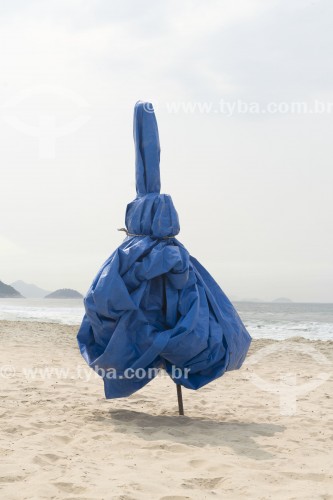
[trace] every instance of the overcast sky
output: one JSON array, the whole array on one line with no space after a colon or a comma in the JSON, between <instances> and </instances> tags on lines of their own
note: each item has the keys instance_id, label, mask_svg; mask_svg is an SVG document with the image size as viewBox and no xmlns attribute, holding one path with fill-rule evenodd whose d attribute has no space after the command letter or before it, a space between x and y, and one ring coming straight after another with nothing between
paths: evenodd
<instances>
[{"instance_id":1,"label":"overcast sky","mask_svg":"<svg viewBox=\"0 0 333 500\"><path fill-rule=\"evenodd\" d=\"M68 286L84 293L102 263L124 238L116 229L123 226L126 204L135 197L132 121L133 107L137 99L153 101L160 130L162 191L172 195L182 224L179 239L208 269L231 298L260 298L267 301L283 295L297 301L333 302L332 167L333 71L332 59L333 31L331 27L333 4L330 0L207 0L192 1L166 0L43 0L0 2L0 133L1 196L0 201L0 279L8 283L21 279L51 290ZM296 102L304 102L307 107L297 108Z\"/></svg>"}]
</instances>

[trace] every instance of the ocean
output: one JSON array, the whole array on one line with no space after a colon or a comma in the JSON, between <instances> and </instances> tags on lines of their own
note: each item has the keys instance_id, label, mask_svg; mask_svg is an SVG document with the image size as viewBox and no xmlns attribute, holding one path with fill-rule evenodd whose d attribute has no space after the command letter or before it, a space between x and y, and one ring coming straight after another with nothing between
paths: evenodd
<instances>
[{"instance_id":1,"label":"ocean","mask_svg":"<svg viewBox=\"0 0 333 500\"><path fill-rule=\"evenodd\" d=\"M252 337L256 339L264 338L282 340L297 336L313 340L333 340L333 304L307 303L268 303L234 302L234 305ZM0 320L19 321L32 321L47 322L74 325L79 325L84 313L84 307L81 299L62 300L52 299L0 299Z\"/></svg>"},{"instance_id":2,"label":"ocean","mask_svg":"<svg viewBox=\"0 0 333 500\"><path fill-rule=\"evenodd\" d=\"M12 299L0 299L0 320L19 321L35 321L73 325L80 324L84 311L82 299L18 299L20 298Z\"/></svg>"}]
</instances>

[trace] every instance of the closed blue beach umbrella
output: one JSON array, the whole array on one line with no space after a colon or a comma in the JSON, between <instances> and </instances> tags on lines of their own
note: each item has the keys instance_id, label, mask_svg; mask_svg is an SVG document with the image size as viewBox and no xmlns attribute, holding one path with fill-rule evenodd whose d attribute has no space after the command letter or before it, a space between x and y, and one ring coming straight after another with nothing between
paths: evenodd
<instances>
[{"instance_id":1,"label":"closed blue beach umbrella","mask_svg":"<svg viewBox=\"0 0 333 500\"><path fill-rule=\"evenodd\" d=\"M209 273L186 249L177 238L180 229L178 216L170 195L160 193L160 149L157 122L151 104L139 102L134 107L134 136L136 159L136 199L127 205L124 230L127 234L123 242L106 261L99 271L85 297L85 314L77 337L81 353L86 361L103 379L106 398L127 397L142 388L157 375L159 369L164 369L177 385L179 409L182 415L181 386L195 390L222 376L225 372L240 368L249 349L251 338L232 304Z\"/></svg>"}]
</instances>

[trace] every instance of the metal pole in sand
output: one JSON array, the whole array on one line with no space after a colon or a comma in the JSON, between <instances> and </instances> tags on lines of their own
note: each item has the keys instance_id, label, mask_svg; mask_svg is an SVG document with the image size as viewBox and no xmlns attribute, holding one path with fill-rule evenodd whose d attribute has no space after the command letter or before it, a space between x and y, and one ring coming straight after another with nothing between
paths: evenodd
<instances>
[{"instance_id":1,"label":"metal pole in sand","mask_svg":"<svg viewBox=\"0 0 333 500\"><path fill-rule=\"evenodd\" d=\"M178 405L179 411L179 415L184 415L184 411L182 395L182 391L181 386L180 384L176 384L177 390Z\"/></svg>"}]
</instances>

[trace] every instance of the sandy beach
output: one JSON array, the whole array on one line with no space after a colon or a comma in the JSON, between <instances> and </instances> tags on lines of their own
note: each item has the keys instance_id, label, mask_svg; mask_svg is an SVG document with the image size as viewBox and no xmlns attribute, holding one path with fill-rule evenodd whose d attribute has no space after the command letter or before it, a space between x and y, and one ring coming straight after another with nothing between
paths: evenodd
<instances>
[{"instance_id":1,"label":"sandy beach","mask_svg":"<svg viewBox=\"0 0 333 500\"><path fill-rule=\"evenodd\" d=\"M105 400L102 381L85 365L76 345L76 327L42 323L1 321L0 326L0 360L1 380L0 497L7 500L28 499L132 500L233 499L333 499L333 411L332 369L333 341L311 341L298 338L288 341L257 340L252 343L248 357L241 370L228 373L220 379L196 392L183 390L186 417L178 417L175 384L165 376L158 377L141 391L126 399Z\"/></svg>"}]
</instances>

